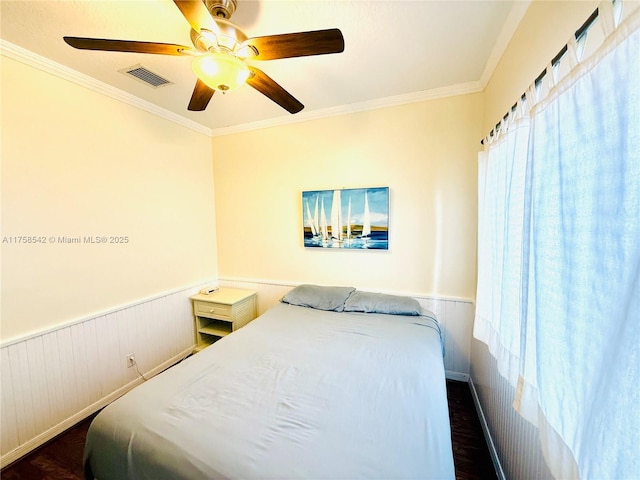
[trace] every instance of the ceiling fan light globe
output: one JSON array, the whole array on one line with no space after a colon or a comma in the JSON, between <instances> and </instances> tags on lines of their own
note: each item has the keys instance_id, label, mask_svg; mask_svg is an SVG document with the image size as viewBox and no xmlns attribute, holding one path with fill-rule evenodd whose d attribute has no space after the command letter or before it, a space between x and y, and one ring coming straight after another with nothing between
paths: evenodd
<instances>
[{"instance_id":1,"label":"ceiling fan light globe","mask_svg":"<svg viewBox=\"0 0 640 480\"><path fill-rule=\"evenodd\" d=\"M249 70L246 64L231 54L220 52L212 52L195 58L192 63L192 69L201 81L211 88L217 90L225 92L235 89L245 83L250 74Z\"/></svg>"}]
</instances>

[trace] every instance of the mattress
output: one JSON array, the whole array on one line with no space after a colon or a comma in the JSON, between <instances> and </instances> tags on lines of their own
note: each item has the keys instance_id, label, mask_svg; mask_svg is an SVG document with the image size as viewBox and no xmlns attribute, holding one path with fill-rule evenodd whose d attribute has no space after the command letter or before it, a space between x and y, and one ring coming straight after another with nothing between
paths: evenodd
<instances>
[{"instance_id":1,"label":"mattress","mask_svg":"<svg viewBox=\"0 0 640 480\"><path fill-rule=\"evenodd\" d=\"M85 477L103 480L143 479L166 480L225 479L454 479L454 471L440 332L436 321L431 315L411 316L325 311L280 303L238 331L139 386L105 408L91 423L85 446Z\"/></svg>"}]
</instances>

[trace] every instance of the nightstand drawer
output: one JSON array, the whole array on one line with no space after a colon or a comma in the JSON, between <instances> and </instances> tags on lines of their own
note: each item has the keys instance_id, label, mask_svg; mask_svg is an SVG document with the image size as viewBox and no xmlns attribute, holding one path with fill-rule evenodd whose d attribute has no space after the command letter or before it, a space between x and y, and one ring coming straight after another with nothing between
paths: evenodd
<instances>
[{"instance_id":1,"label":"nightstand drawer","mask_svg":"<svg viewBox=\"0 0 640 480\"><path fill-rule=\"evenodd\" d=\"M227 319L231 319L232 307L231 305L218 304L209 302L204 302L194 301L194 308L197 315L207 316L216 318Z\"/></svg>"}]
</instances>

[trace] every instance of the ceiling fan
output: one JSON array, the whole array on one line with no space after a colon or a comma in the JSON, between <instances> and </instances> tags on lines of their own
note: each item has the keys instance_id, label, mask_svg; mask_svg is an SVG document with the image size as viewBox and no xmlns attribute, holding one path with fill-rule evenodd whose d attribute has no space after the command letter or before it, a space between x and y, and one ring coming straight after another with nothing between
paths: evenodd
<instances>
[{"instance_id":1,"label":"ceiling fan","mask_svg":"<svg viewBox=\"0 0 640 480\"><path fill-rule=\"evenodd\" d=\"M249 38L235 25L229 21L237 6L237 0L173 0L176 5L191 27L191 38L194 48L177 44L65 36L64 41L71 46L78 49L172 55L193 55L192 69L198 78L187 109L195 112L205 110L215 91L227 92L246 83L292 114L301 111L305 106L260 69L246 63L246 60L269 60L305 56L339 53L344 51L344 39L340 30L335 28L323 30L281 34Z\"/></svg>"}]
</instances>

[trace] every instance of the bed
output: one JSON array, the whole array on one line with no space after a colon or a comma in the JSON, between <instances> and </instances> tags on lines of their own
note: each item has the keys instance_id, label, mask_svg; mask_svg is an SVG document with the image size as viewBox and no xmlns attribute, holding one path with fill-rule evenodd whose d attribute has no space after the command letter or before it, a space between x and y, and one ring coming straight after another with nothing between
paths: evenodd
<instances>
[{"instance_id":1,"label":"bed","mask_svg":"<svg viewBox=\"0 0 640 480\"><path fill-rule=\"evenodd\" d=\"M84 457L85 478L104 480L143 479L166 480L227 479L454 479L454 471L440 330L434 314L422 310L413 298L361 292L351 288L303 285L292 290L279 303L246 326L141 385L103 409L92 422L87 435Z\"/></svg>"}]
</instances>

